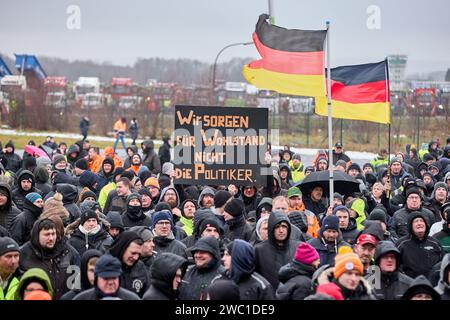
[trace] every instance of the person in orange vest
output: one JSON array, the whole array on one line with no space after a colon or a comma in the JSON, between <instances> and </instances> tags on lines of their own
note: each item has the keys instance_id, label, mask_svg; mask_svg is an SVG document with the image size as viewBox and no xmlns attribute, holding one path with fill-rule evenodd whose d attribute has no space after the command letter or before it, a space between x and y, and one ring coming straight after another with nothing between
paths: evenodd
<instances>
[{"instance_id":1,"label":"person in orange vest","mask_svg":"<svg viewBox=\"0 0 450 320\"><path fill-rule=\"evenodd\" d=\"M88 167L90 171L94 173L98 173L102 167L103 157L99 155L99 148L97 147L92 147L89 149L88 156Z\"/></svg>"},{"instance_id":2,"label":"person in orange vest","mask_svg":"<svg viewBox=\"0 0 450 320\"><path fill-rule=\"evenodd\" d=\"M288 191L289 212L295 211L299 211L305 215L307 224L308 227L307 232L312 238L317 238L320 227L317 218L315 214L308 210L306 210L305 206L302 200L302 194L301 190L297 187L291 187Z\"/></svg>"},{"instance_id":3,"label":"person in orange vest","mask_svg":"<svg viewBox=\"0 0 450 320\"><path fill-rule=\"evenodd\" d=\"M105 157L109 157L113 159L114 161L114 168L123 167L123 163L121 159L117 156L112 147L106 147L104 150L104 155Z\"/></svg>"},{"instance_id":4,"label":"person in orange vest","mask_svg":"<svg viewBox=\"0 0 450 320\"><path fill-rule=\"evenodd\" d=\"M125 117L122 117L114 123L114 136L116 139L113 148L115 153L117 146L117 145L119 141L120 140L125 151L126 149L126 145L124 137L127 129L127 121Z\"/></svg>"}]
</instances>

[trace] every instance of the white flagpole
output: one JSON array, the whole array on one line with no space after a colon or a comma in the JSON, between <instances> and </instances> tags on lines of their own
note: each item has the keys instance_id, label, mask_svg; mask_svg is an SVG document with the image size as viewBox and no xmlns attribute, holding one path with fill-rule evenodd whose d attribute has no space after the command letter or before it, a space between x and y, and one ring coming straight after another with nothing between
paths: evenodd
<instances>
[{"instance_id":1,"label":"white flagpole","mask_svg":"<svg viewBox=\"0 0 450 320\"><path fill-rule=\"evenodd\" d=\"M334 170L332 144L333 146L332 135L332 109L331 88L331 84L330 53L330 23L328 20L326 23L327 31L327 35L326 37L327 43L326 47L327 51L327 89L328 95L327 93L328 109L328 127L329 161L329 205L331 205L333 201L334 189L334 175L333 168Z\"/></svg>"}]
</instances>

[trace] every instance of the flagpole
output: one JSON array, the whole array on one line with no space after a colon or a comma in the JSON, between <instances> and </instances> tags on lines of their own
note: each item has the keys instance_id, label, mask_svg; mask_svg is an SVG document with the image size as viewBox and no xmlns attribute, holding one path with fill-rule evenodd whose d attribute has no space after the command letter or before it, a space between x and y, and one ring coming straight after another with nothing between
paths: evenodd
<instances>
[{"instance_id":1,"label":"flagpole","mask_svg":"<svg viewBox=\"0 0 450 320\"><path fill-rule=\"evenodd\" d=\"M390 182L391 172L390 165L391 143L391 117L390 102L389 104L390 98L389 77L388 60L386 57L385 61L386 61L385 65L386 85L386 99L387 109L389 113L388 135L388 178ZM386 194L387 198L389 199L392 190L388 190ZM392 189L392 184L391 187Z\"/></svg>"},{"instance_id":2,"label":"flagpole","mask_svg":"<svg viewBox=\"0 0 450 320\"><path fill-rule=\"evenodd\" d=\"M330 21L326 21L327 34L326 38L327 54L327 85L328 117L328 136L329 166L329 205L331 205L333 200L334 190L334 181L333 162L332 143L333 145L332 136L332 111L331 88L331 76L330 61L331 57L330 50Z\"/></svg>"}]
</instances>

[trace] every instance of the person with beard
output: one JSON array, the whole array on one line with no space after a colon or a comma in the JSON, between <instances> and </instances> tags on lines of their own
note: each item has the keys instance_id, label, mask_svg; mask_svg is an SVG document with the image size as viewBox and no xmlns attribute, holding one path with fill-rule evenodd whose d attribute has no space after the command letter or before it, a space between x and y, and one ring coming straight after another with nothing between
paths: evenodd
<instances>
[{"instance_id":1,"label":"person with beard","mask_svg":"<svg viewBox=\"0 0 450 320\"><path fill-rule=\"evenodd\" d=\"M131 300L140 300L139 296L133 292L122 287L121 286L122 270L120 261L116 258L108 254L102 256L98 259L94 269L94 281L93 288L83 291L75 296L72 300L97 300L108 299Z\"/></svg>"},{"instance_id":2,"label":"person with beard","mask_svg":"<svg viewBox=\"0 0 450 320\"><path fill-rule=\"evenodd\" d=\"M5 168L7 171L11 171L15 173L22 167L22 161L21 157L17 154L15 153L15 149L14 144L12 140L9 140L2 151L3 151L2 157L6 159L7 161Z\"/></svg>"},{"instance_id":3,"label":"person with beard","mask_svg":"<svg viewBox=\"0 0 450 320\"><path fill-rule=\"evenodd\" d=\"M97 213L92 210L88 209L81 213L80 219L80 223L78 227L73 234L71 234L68 242L77 250L81 256L85 251L92 249L98 250L103 253L107 252L113 241L112 237L108 233L105 229L103 229L101 224L99 224L99 219Z\"/></svg>"},{"instance_id":4,"label":"person with beard","mask_svg":"<svg viewBox=\"0 0 450 320\"><path fill-rule=\"evenodd\" d=\"M162 211L158 211L154 213L152 221L152 226L153 232L155 236L153 240L155 246L154 250L159 253L164 252L170 252L178 255L184 257L182 258L187 258L186 247L180 240L176 240L172 230L174 226L173 222L172 215L167 209Z\"/></svg>"},{"instance_id":5,"label":"person with beard","mask_svg":"<svg viewBox=\"0 0 450 320\"><path fill-rule=\"evenodd\" d=\"M159 202L164 202L169 204L171 209L171 211L175 216L175 220L172 222L176 223L181 217L181 212L178 208L180 205L180 197L177 191L174 187L170 186L165 188L161 191L160 199L159 197Z\"/></svg>"},{"instance_id":6,"label":"person with beard","mask_svg":"<svg viewBox=\"0 0 450 320\"><path fill-rule=\"evenodd\" d=\"M331 216L327 216L323 219L321 228L319 230L318 237L308 241L309 244L316 249L320 256L320 265L322 266L327 264L333 267L334 263L334 259L337 253L339 248L343 246L351 246L343 240L342 237L339 226L339 217L332 215Z\"/></svg>"},{"instance_id":7,"label":"person with beard","mask_svg":"<svg viewBox=\"0 0 450 320\"><path fill-rule=\"evenodd\" d=\"M350 217L349 211L347 207L340 205L333 208L333 215L336 215L339 219L339 227L342 234L342 237L344 241L352 245L356 242L356 239L359 233L358 229L357 231L356 220Z\"/></svg>"},{"instance_id":8,"label":"person with beard","mask_svg":"<svg viewBox=\"0 0 450 320\"><path fill-rule=\"evenodd\" d=\"M44 204L42 197L37 193L32 192L26 195L24 203L24 209L20 214L16 216L12 223L10 231L12 237L19 245L23 245L25 243L30 240L31 231L35 222L38 220L42 212Z\"/></svg>"},{"instance_id":9,"label":"person with beard","mask_svg":"<svg viewBox=\"0 0 450 320\"><path fill-rule=\"evenodd\" d=\"M375 253L375 265L379 267L381 274L380 278L378 280L380 284L374 287L374 294L377 300L400 300L410 285L413 279L409 277L399 270L400 266L400 252L391 241L382 241L378 243ZM368 281L371 276L370 274L365 277Z\"/></svg>"},{"instance_id":10,"label":"person with beard","mask_svg":"<svg viewBox=\"0 0 450 320\"><path fill-rule=\"evenodd\" d=\"M144 295L142 300L178 300L179 288L187 268L187 260L184 258L172 253L166 252L158 255L154 261L151 270L152 277L151 278L151 285Z\"/></svg>"},{"instance_id":11,"label":"person with beard","mask_svg":"<svg viewBox=\"0 0 450 320\"><path fill-rule=\"evenodd\" d=\"M242 186L241 197L244 203L245 209L245 214L247 215L252 211L256 210L261 199L262 199L261 195L257 192L257 187L252 185L248 185L243 187Z\"/></svg>"},{"instance_id":12,"label":"person with beard","mask_svg":"<svg viewBox=\"0 0 450 320\"><path fill-rule=\"evenodd\" d=\"M418 211L416 212L412 211L408 220L408 234L398 240L396 245L400 252L402 271L410 277L414 278L420 275L428 276L435 264L442 260L444 252L439 242L433 237L429 236L430 227L428 221L422 213Z\"/></svg>"},{"instance_id":13,"label":"person with beard","mask_svg":"<svg viewBox=\"0 0 450 320\"><path fill-rule=\"evenodd\" d=\"M312 293L312 278L320 263L320 257L316 250L310 245L303 242L297 248L295 255L289 264L283 266L279 271L280 284L276 292L277 299L282 300L303 300Z\"/></svg>"},{"instance_id":14,"label":"person with beard","mask_svg":"<svg viewBox=\"0 0 450 320\"><path fill-rule=\"evenodd\" d=\"M138 192L138 193L141 197L142 203L142 208L143 212L147 217L151 217L151 213L153 212L154 208L154 206L152 200L152 196L150 192L147 188L143 187Z\"/></svg>"},{"instance_id":15,"label":"person with beard","mask_svg":"<svg viewBox=\"0 0 450 320\"><path fill-rule=\"evenodd\" d=\"M70 266L80 266L80 257L77 251L68 243L59 230L60 228L63 229L61 219L57 216L53 216L52 219L40 219L36 221L31 232L31 239L21 247L21 256L28 258L20 260L20 267L24 270L28 270L32 268L41 268L49 275L55 294L54 298L58 300L61 296L69 290L67 282L72 273L67 271Z\"/></svg>"},{"instance_id":16,"label":"person with beard","mask_svg":"<svg viewBox=\"0 0 450 320\"><path fill-rule=\"evenodd\" d=\"M213 208L214 206L214 201L215 191L213 188L209 187L205 187L200 194L198 201L198 204L199 208L206 209Z\"/></svg>"},{"instance_id":17,"label":"person with beard","mask_svg":"<svg viewBox=\"0 0 450 320\"><path fill-rule=\"evenodd\" d=\"M181 229L185 232L186 236L191 236L193 232L194 227L193 222L194 215L197 209L197 205L195 200L190 199L186 199L181 205L180 209L182 214L182 216L177 224Z\"/></svg>"},{"instance_id":18,"label":"person with beard","mask_svg":"<svg viewBox=\"0 0 450 320\"><path fill-rule=\"evenodd\" d=\"M370 266L374 263L373 258L374 260L375 250L377 246L378 241L374 235L367 233L361 233L357 238L354 247L354 251L358 256L363 264L364 270L364 275L368 273Z\"/></svg>"},{"instance_id":19,"label":"person with beard","mask_svg":"<svg viewBox=\"0 0 450 320\"><path fill-rule=\"evenodd\" d=\"M144 157L143 162L142 160L143 165L147 166L152 173L156 175L160 173L161 171L161 166L160 159L154 150L154 142L151 140L146 140L141 143L141 146Z\"/></svg>"},{"instance_id":20,"label":"person with beard","mask_svg":"<svg viewBox=\"0 0 450 320\"><path fill-rule=\"evenodd\" d=\"M6 183L0 182L0 226L4 227L8 231L11 229L12 223L15 217L20 214L20 210L16 208L13 204L11 190L10 186Z\"/></svg>"},{"instance_id":21,"label":"person with beard","mask_svg":"<svg viewBox=\"0 0 450 320\"><path fill-rule=\"evenodd\" d=\"M126 170L130 170L134 172L136 176L137 175L138 175L139 170L142 166L142 160L140 155L136 153L137 154L133 154L131 158L131 166Z\"/></svg>"},{"instance_id":22,"label":"person with beard","mask_svg":"<svg viewBox=\"0 0 450 320\"><path fill-rule=\"evenodd\" d=\"M34 174L27 170L23 170L17 178L17 188L14 189L11 196L14 203L19 210L23 210L23 203L27 194L33 192L41 194L41 191L35 187L35 179Z\"/></svg>"},{"instance_id":23,"label":"person with beard","mask_svg":"<svg viewBox=\"0 0 450 320\"><path fill-rule=\"evenodd\" d=\"M152 220L148 216L144 214L142 207L142 200L140 194L136 193L131 193L126 199L126 211L123 212L122 217L123 224L126 229L131 227L138 226L145 226L150 227L152 224Z\"/></svg>"},{"instance_id":24,"label":"person with beard","mask_svg":"<svg viewBox=\"0 0 450 320\"><path fill-rule=\"evenodd\" d=\"M323 195L323 188L320 186L315 186L308 195L304 194L302 199L304 205L306 209L314 213L317 217L322 213L327 211L327 209L325 205L324 206Z\"/></svg>"},{"instance_id":25,"label":"person with beard","mask_svg":"<svg viewBox=\"0 0 450 320\"><path fill-rule=\"evenodd\" d=\"M225 229L225 236L228 240L232 241L236 239L241 239L245 241L250 241L252 237L253 229L245 220L244 212L245 208L243 200L237 199L233 199L226 204L224 209Z\"/></svg>"},{"instance_id":26,"label":"person with beard","mask_svg":"<svg viewBox=\"0 0 450 320\"><path fill-rule=\"evenodd\" d=\"M113 158L107 157L103 160L101 167L101 168L97 175L98 177L98 181L96 189L100 190L109 183L113 182L115 165Z\"/></svg>"},{"instance_id":27,"label":"person with beard","mask_svg":"<svg viewBox=\"0 0 450 320\"><path fill-rule=\"evenodd\" d=\"M116 183L116 189L110 192L109 191L105 205L103 209L104 214L108 214L109 211L116 211L123 212L126 208L126 201L127 197L131 194L131 183L129 178L122 176L126 173L124 172L121 177Z\"/></svg>"},{"instance_id":28,"label":"person with beard","mask_svg":"<svg viewBox=\"0 0 450 320\"><path fill-rule=\"evenodd\" d=\"M96 263L103 253L98 250L94 249L89 249L83 253L81 257L80 268L80 273L79 282L77 281L74 285L73 289L69 291L62 296L60 300L71 300L79 293L93 288L94 282L94 271Z\"/></svg>"},{"instance_id":29,"label":"person with beard","mask_svg":"<svg viewBox=\"0 0 450 320\"><path fill-rule=\"evenodd\" d=\"M268 240L261 242L255 246L255 271L264 277L271 284L272 288L278 288L279 282L278 273L279 269L290 261L294 255L297 247L300 242L290 239L291 230L292 228L288 218L281 212L275 211L270 214L268 224Z\"/></svg>"},{"instance_id":30,"label":"person with beard","mask_svg":"<svg viewBox=\"0 0 450 320\"><path fill-rule=\"evenodd\" d=\"M158 253L152 249L154 249L154 244L153 240L154 236L153 233L149 227L141 226L135 226L127 230L137 233L143 241L142 249L140 259L145 265L147 269L150 279L152 275L150 271L153 263Z\"/></svg>"},{"instance_id":31,"label":"person with beard","mask_svg":"<svg viewBox=\"0 0 450 320\"><path fill-rule=\"evenodd\" d=\"M142 250L143 241L137 233L132 231L123 231L114 241L110 248L109 253L121 261L123 273L122 273L120 282L121 287L133 292L142 298L143 295L149 286L150 282L146 266L140 259L140 257Z\"/></svg>"},{"instance_id":32,"label":"person with beard","mask_svg":"<svg viewBox=\"0 0 450 320\"><path fill-rule=\"evenodd\" d=\"M183 279L183 284L180 289L180 294L179 296L180 300L205 300L207 296L207 290L212 281L217 275L222 274L224 270L221 264L221 259L219 243L217 239L211 236L207 236L199 239L194 246L188 249L194 257L195 264L189 267Z\"/></svg>"}]
</instances>

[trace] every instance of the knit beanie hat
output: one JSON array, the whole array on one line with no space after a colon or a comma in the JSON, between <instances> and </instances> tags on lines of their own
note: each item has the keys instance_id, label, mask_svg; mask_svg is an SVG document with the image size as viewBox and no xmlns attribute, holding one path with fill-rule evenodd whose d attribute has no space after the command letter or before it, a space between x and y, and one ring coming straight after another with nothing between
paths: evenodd
<instances>
[{"instance_id":1,"label":"knit beanie hat","mask_svg":"<svg viewBox=\"0 0 450 320\"><path fill-rule=\"evenodd\" d=\"M82 187L86 187L90 188L94 186L94 184L98 182L98 176L92 172L85 170L81 175L79 179L79 183Z\"/></svg>"},{"instance_id":2,"label":"knit beanie hat","mask_svg":"<svg viewBox=\"0 0 450 320\"><path fill-rule=\"evenodd\" d=\"M77 168L83 170L88 170L88 163L86 159L82 158L83 159L78 159L75 163L75 168Z\"/></svg>"},{"instance_id":3,"label":"knit beanie hat","mask_svg":"<svg viewBox=\"0 0 450 320\"><path fill-rule=\"evenodd\" d=\"M347 207L343 205L337 205L339 206L335 206L333 209L333 213L331 214L336 215L338 211L347 211L345 212L349 213L349 211Z\"/></svg>"},{"instance_id":4,"label":"knit beanie hat","mask_svg":"<svg viewBox=\"0 0 450 320\"><path fill-rule=\"evenodd\" d=\"M303 242L298 245L294 258L297 262L302 263L308 265L312 265L313 262L321 258L316 250L316 249L309 244L305 242Z\"/></svg>"},{"instance_id":5,"label":"knit beanie hat","mask_svg":"<svg viewBox=\"0 0 450 320\"><path fill-rule=\"evenodd\" d=\"M316 290L316 294L324 294L334 299L332 300L344 300L341 290L338 285L332 282L324 284L322 284L318 286Z\"/></svg>"},{"instance_id":6,"label":"knit beanie hat","mask_svg":"<svg viewBox=\"0 0 450 320\"><path fill-rule=\"evenodd\" d=\"M225 205L225 204L232 196L230 192L223 190L218 190L214 196L214 206L217 208L219 208Z\"/></svg>"},{"instance_id":7,"label":"knit beanie hat","mask_svg":"<svg viewBox=\"0 0 450 320\"><path fill-rule=\"evenodd\" d=\"M92 210L88 209L83 212L81 212L80 219L80 225L83 226L86 221L92 218L96 219L98 223L99 219L96 212Z\"/></svg>"},{"instance_id":8,"label":"knit beanie hat","mask_svg":"<svg viewBox=\"0 0 450 320\"><path fill-rule=\"evenodd\" d=\"M380 221L386 223L386 218L387 220L386 214L383 209L377 207L375 208L374 208L370 214L369 219L369 220Z\"/></svg>"},{"instance_id":9,"label":"knit beanie hat","mask_svg":"<svg viewBox=\"0 0 450 320\"><path fill-rule=\"evenodd\" d=\"M128 205L131 200L135 199L139 200L139 201L142 207L142 199L140 194L136 192L134 192L130 194L126 199L126 204Z\"/></svg>"},{"instance_id":10,"label":"knit beanie hat","mask_svg":"<svg viewBox=\"0 0 450 320\"><path fill-rule=\"evenodd\" d=\"M244 213L245 208L244 203L242 200L235 198L228 202L223 210L235 218L243 215Z\"/></svg>"},{"instance_id":11,"label":"knit beanie hat","mask_svg":"<svg viewBox=\"0 0 450 320\"><path fill-rule=\"evenodd\" d=\"M53 163L55 167L58 163L59 163L63 161L66 161L66 159L64 155L60 154L55 154L53 158Z\"/></svg>"},{"instance_id":12,"label":"knit beanie hat","mask_svg":"<svg viewBox=\"0 0 450 320\"><path fill-rule=\"evenodd\" d=\"M1 256L9 252L15 251L20 252L20 248L16 241L9 237L0 237L0 256Z\"/></svg>"},{"instance_id":13,"label":"knit beanie hat","mask_svg":"<svg viewBox=\"0 0 450 320\"><path fill-rule=\"evenodd\" d=\"M220 235L223 233L223 230L217 218L213 217L211 217L203 220L199 228L200 234L202 234L204 230L208 227L213 227L218 231Z\"/></svg>"},{"instance_id":14,"label":"knit beanie hat","mask_svg":"<svg viewBox=\"0 0 450 320\"><path fill-rule=\"evenodd\" d=\"M288 189L288 198L290 198L296 196L302 197L302 193L300 189L297 187L292 187Z\"/></svg>"},{"instance_id":15,"label":"knit beanie hat","mask_svg":"<svg viewBox=\"0 0 450 320\"><path fill-rule=\"evenodd\" d=\"M321 229L322 232L328 230L334 230L339 231L339 219L337 216L333 215L329 216L326 216L323 220L322 224Z\"/></svg>"},{"instance_id":16,"label":"knit beanie hat","mask_svg":"<svg viewBox=\"0 0 450 320\"><path fill-rule=\"evenodd\" d=\"M364 271L363 265L358 255L352 251L351 247L346 246L342 246L338 251L338 253L335 258L334 276L337 280L343 274L347 271L356 270L362 275Z\"/></svg>"},{"instance_id":17,"label":"knit beanie hat","mask_svg":"<svg viewBox=\"0 0 450 320\"><path fill-rule=\"evenodd\" d=\"M153 214L152 223L152 228L155 228L155 226L159 221L163 220L167 220L173 225L172 215L169 211L165 210L164 211L160 211L156 212Z\"/></svg>"},{"instance_id":18,"label":"knit beanie hat","mask_svg":"<svg viewBox=\"0 0 450 320\"><path fill-rule=\"evenodd\" d=\"M62 220L69 218L70 214L64 206L63 201L63 197L61 193L57 192L52 196L45 201L41 217L43 217L47 218L51 216L56 215L60 216Z\"/></svg>"},{"instance_id":19,"label":"knit beanie hat","mask_svg":"<svg viewBox=\"0 0 450 320\"><path fill-rule=\"evenodd\" d=\"M97 200L97 197L95 193L88 189L85 190L80 193L80 202L83 202L85 199L90 197L96 200Z\"/></svg>"},{"instance_id":20,"label":"knit beanie hat","mask_svg":"<svg viewBox=\"0 0 450 320\"><path fill-rule=\"evenodd\" d=\"M434 192L439 188L444 188L448 193L448 187L446 183L441 181L437 182L434 186Z\"/></svg>"},{"instance_id":21,"label":"knit beanie hat","mask_svg":"<svg viewBox=\"0 0 450 320\"><path fill-rule=\"evenodd\" d=\"M30 192L32 193L29 193L24 197L28 200L32 203L33 203L39 199L43 200L42 199L42 196L39 194L35 192Z\"/></svg>"},{"instance_id":22,"label":"knit beanie hat","mask_svg":"<svg viewBox=\"0 0 450 320\"><path fill-rule=\"evenodd\" d=\"M295 153L292 157L292 160L297 160L301 161L301 155L299 153Z\"/></svg>"},{"instance_id":23,"label":"knit beanie hat","mask_svg":"<svg viewBox=\"0 0 450 320\"><path fill-rule=\"evenodd\" d=\"M147 187L148 187L152 186L157 188L160 189L160 187L158 179L156 177L152 177L148 178L145 182L144 186Z\"/></svg>"},{"instance_id":24,"label":"knit beanie hat","mask_svg":"<svg viewBox=\"0 0 450 320\"><path fill-rule=\"evenodd\" d=\"M421 198L421 193L419 188L414 187L410 187L410 189L409 187L406 193L406 197L408 198L410 194L416 194L420 196Z\"/></svg>"}]
</instances>

